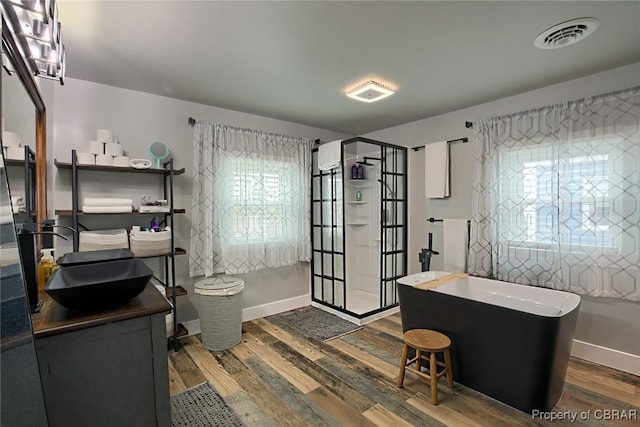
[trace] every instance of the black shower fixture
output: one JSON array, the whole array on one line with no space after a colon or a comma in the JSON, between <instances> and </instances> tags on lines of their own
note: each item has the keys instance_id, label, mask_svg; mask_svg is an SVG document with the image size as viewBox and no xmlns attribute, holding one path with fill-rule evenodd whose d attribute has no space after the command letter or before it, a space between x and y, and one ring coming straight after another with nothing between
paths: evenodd
<instances>
[{"instance_id":1,"label":"black shower fixture","mask_svg":"<svg viewBox=\"0 0 640 427\"><path fill-rule=\"evenodd\" d=\"M365 156L363 157L364 161L358 161L355 163L360 164L367 166L375 166L375 164L370 163L367 161L372 160L381 161L381 158L369 157Z\"/></svg>"}]
</instances>

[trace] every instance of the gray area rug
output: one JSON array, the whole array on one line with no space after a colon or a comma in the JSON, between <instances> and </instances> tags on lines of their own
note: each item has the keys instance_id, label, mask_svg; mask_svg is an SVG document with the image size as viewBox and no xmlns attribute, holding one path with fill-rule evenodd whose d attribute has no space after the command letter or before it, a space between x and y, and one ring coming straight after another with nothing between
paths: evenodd
<instances>
[{"instance_id":1,"label":"gray area rug","mask_svg":"<svg viewBox=\"0 0 640 427\"><path fill-rule=\"evenodd\" d=\"M282 317L289 322L309 335L323 341L328 341L356 331L362 329L362 327L318 308L309 306L295 310L289 313L283 314Z\"/></svg>"},{"instance_id":2,"label":"gray area rug","mask_svg":"<svg viewBox=\"0 0 640 427\"><path fill-rule=\"evenodd\" d=\"M217 426L223 427L232 426L243 426L243 424L237 415L225 402L210 383L206 382L171 397L171 406L172 426L177 427L187 426L192 427Z\"/></svg>"}]
</instances>

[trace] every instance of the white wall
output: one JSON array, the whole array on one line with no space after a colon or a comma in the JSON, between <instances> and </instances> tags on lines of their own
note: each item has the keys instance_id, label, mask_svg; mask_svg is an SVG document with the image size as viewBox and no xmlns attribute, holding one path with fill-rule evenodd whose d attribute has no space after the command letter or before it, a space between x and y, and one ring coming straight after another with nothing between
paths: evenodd
<instances>
[{"instance_id":1,"label":"white wall","mask_svg":"<svg viewBox=\"0 0 640 427\"><path fill-rule=\"evenodd\" d=\"M55 191L49 202L49 210L71 208L71 175L69 170L57 170L53 164L53 158L69 163L72 148L82 152L87 140L95 139L96 128L110 128L120 140L127 156L148 158L147 148L153 141L162 141L170 148L177 168L185 167L186 173L176 177L175 194L176 207L186 209L186 215L176 215L176 245L188 250L191 221L192 169L192 151L193 129L187 122L188 117L218 123L322 140L342 139L347 136L333 132L292 123L114 87L68 78L64 86L56 85L51 99L47 99L48 119L52 126L53 152L49 160L49 185ZM310 274L308 263L242 275L245 280L244 304L247 308L308 294ZM133 198L137 206L141 195L147 194L158 197L162 194L161 178L154 176L90 172L80 172L80 196L104 196ZM188 277L188 256L177 256L177 283L187 288L190 296L179 298L178 319L182 322L198 318L193 287L194 279ZM107 228L133 224L141 218L108 217L90 218L84 216L80 221L94 228ZM61 239L57 239L58 255L71 249ZM157 259L152 265L160 265Z\"/></svg>"},{"instance_id":2,"label":"white wall","mask_svg":"<svg viewBox=\"0 0 640 427\"><path fill-rule=\"evenodd\" d=\"M48 123L52 128L53 151L50 155L49 187L55 191L49 202L50 208L68 209L70 205L70 176L68 171L57 171L51 162L53 157L68 161L71 148L79 148L94 135L97 128L111 128L120 139L126 151L133 157L146 157L146 147L155 140L163 141L173 151L177 166L186 168L186 174L177 177L176 204L187 209L187 215L177 217L178 246L189 248L191 189L191 156L192 128L187 125L187 117L292 135L331 140L347 137L333 132L213 107L68 78L65 86L56 85L48 104ZM441 140L471 136L463 123L501 115L633 86L640 85L640 63L639 63L465 109L368 134L369 138L410 147ZM473 165L473 144L452 144L452 197L446 200L424 200L423 173L424 165L423 152L409 152L409 263L410 273L419 271L418 250L425 246L428 231L435 232L434 249L442 249L441 225L428 225L425 218L468 218L470 213L471 177ZM612 299L583 298L576 339L640 356L640 304ZM307 264L290 267L246 274L245 307L250 307L306 294L309 290L309 270ZM153 178L134 183L129 175L104 174L99 176L100 182L86 185L83 190L92 194L125 194L135 198L158 182ZM178 257L178 282L191 291L188 298L183 297L178 308L180 321L198 318L194 303L192 279L188 277L187 256ZM433 259L432 269L442 268L442 256ZM97 178L85 175L87 180Z\"/></svg>"},{"instance_id":3,"label":"white wall","mask_svg":"<svg viewBox=\"0 0 640 427\"><path fill-rule=\"evenodd\" d=\"M469 218L471 211L471 194L474 146L471 132L465 128L465 121L476 121L490 117L512 113L640 85L640 63L630 65L491 102L368 134L368 138L410 147L418 146L437 141L469 137L470 144L455 143L451 145L451 197L442 200L424 198L424 151L409 152L409 268L412 273L420 271L418 256L420 248L426 247L428 231L434 232L434 249L442 252L442 224L428 224L426 218ZM575 339L640 356L640 303L611 299L602 299L585 297L582 304ZM436 256L432 261L431 270L442 269L442 256Z\"/></svg>"}]
</instances>

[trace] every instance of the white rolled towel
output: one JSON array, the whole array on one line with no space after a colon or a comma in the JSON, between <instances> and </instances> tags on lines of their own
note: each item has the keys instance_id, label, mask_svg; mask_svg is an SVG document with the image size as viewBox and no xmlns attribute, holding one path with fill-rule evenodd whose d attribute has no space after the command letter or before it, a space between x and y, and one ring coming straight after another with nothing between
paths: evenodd
<instances>
[{"instance_id":1,"label":"white rolled towel","mask_svg":"<svg viewBox=\"0 0 640 427\"><path fill-rule=\"evenodd\" d=\"M86 165L94 165L95 163L96 155L92 153L78 153L76 154L77 164Z\"/></svg>"},{"instance_id":2,"label":"white rolled towel","mask_svg":"<svg viewBox=\"0 0 640 427\"><path fill-rule=\"evenodd\" d=\"M13 207L12 208L8 206L1 206L0 209L0 216L12 216L10 215L15 214L24 213L26 210L23 204L21 207L20 205L13 205Z\"/></svg>"},{"instance_id":3,"label":"white rolled towel","mask_svg":"<svg viewBox=\"0 0 640 427\"><path fill-rule=\"evenodd\" d=\"M4 147L18 147L22 144L20 144L20 139L19 135L13 132L4 131L3 133L3 137L2 142Z\"/></svg>"},{"instance_id":4,"label":"white rolled towel","mask_svg":"<svg viewBox=\"0 0 640 427\"><path fill-rule=\"evenodd\" d=\"M121 156L123 155L123 151L122 147L119 143L111 142L113 143L109 143L105 144L105 153L106 155L117 156Z\"/></svg>"},{"instance_id":5,"label":"white rolled towel","mask_svg":"<svg viewBox=\"0 0 640 427\"><path fill-rule=\"evenodd\" d=\"M112 166L113 164L113 156L105 154L100 154L96 155L96 165L107 166Z\"/></svg>"},{"instance_id":6,"label":"white rolled towel","mask_svg":"<svg viewBox=\"0 0 640 427\"><path fill-rule=\"evenodd\" d=\"M11 160L24 160L25 158L25 152L23 147L9 146L11 147L7 147L7 155L6 157Z\"/></svg>"},{"instance_id":7,"label":"white rolled towel","mask_svg":"<svg viewBox=\"0 0 640 427\"><path fill-rule=\"evenodd\" d=\"M133 200L125 198L99 198L85 197L83 201L83 206L102 207L116 207L127 206L129 207L133 205Z\"/></svg>"},{"instance_id":8,"label":"white rolled towel","mask_svg":"<svg viewBox=\"0 0 640 427\"><path fill-rule=\"evenodd\" d=\"M114 139L113 138L113 133L111 130L105 129L98 129L96 133L96 139L101 142L106 143L112 143Z\"/></svg>"},{"instance_id":9,"label":"white rolled towel","mask_svg":"<svg viewBox=\"0 0 640 427\"><path fill-rule=\"evenodd\" d=\"M105 150L105 144L101 141L94 140L90 140L87 144L87 152L93 154L97 155L100 154L104 154Z\"/></svg>"}]
</instances>

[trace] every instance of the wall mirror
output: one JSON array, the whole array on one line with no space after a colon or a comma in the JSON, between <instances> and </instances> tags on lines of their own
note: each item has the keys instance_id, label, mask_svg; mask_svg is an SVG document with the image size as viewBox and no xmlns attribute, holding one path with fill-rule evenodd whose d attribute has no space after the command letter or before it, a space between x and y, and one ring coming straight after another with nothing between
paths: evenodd
<instances>
[{"instance_id":1,"label":"wall mirror","mask_svg":"<svg viewBox=\"0 0 640 427\"><path fill-rule=\"evenodd\" d=\"M16 57L17 50L11 34L7 31L3 16L2 21L2 69L0 73L0 112L3 124L11 134L5 133L3 126L0 171L0 363L0 425L20 425L47 426L47 419L34 340L23 270L17 243L15 220L22 222L33 221L46 214L46 199L43 205L38 199L36 219L27 212L22 216L13 213L20 210L16 198L20 193L17 187L24 186L24 181L16 185L15 208L12 203L11 186L7 173L8 168L19 168L16 177L30 178L20 172L20 160L5 160L5 138L8 146L16 146L13 134L20 136L20 140L28 144L33 140L37 151L44 142L44 116L45 110L39 92L20 57ZM46 186L45 181L35 181L35 187ZM12 157L20 158L17 150L12 150Z\"/></svg>"}]
</instances>

